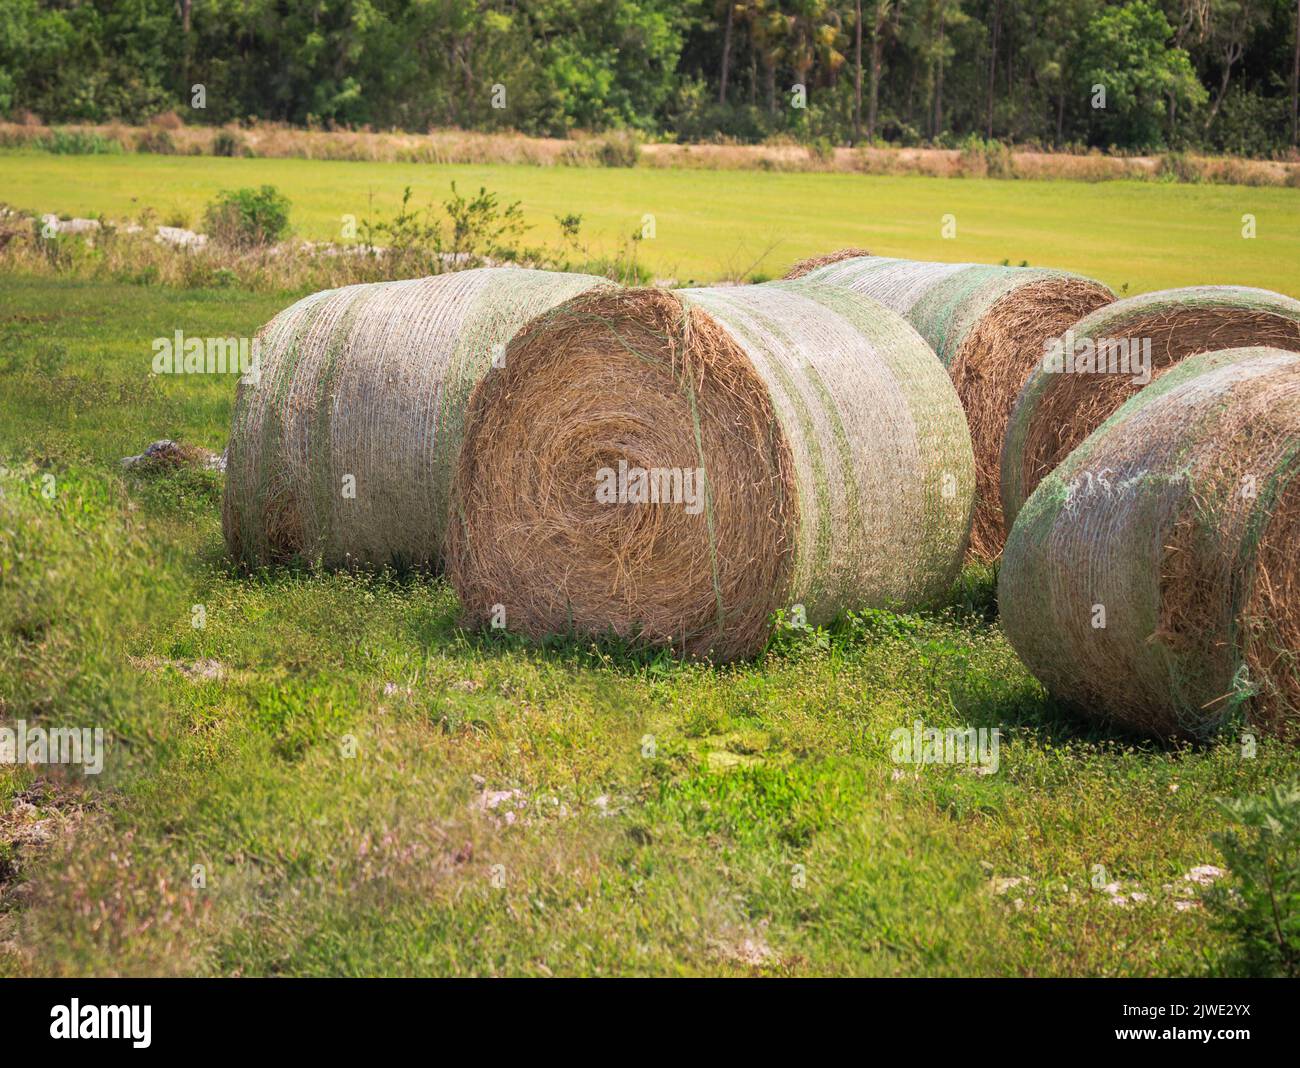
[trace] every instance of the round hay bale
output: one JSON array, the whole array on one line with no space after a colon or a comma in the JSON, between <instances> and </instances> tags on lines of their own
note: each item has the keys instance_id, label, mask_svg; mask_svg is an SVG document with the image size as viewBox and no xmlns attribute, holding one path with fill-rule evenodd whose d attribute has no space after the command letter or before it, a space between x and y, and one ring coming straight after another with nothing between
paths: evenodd
<instances>
[{"instance_id":1,"label":"round hay bale","mask_svg":"<svg viewBox=\"0 0 1300 1068\"><path fill-rule=\"evenodd\" d=\"M976 508L971 540L971 554L982 560L996 559L1006 538L1000 503L1000 464L1007 421L1024 380L1041 360L1045 339L1053 338L1090 311L1113 300L1115 295L1101 283L1062 271L975 264L930 263L881 257L841 258L832 253L827 264L802 275L805 280L844 287L877 300L905 317L929 343L949 372L967 415L976 461Z\"/></svg>"},{"instance_id":2,"label":"round hay bale","mask_svg":"<svg viewBox=\"0 0 1300 1068\"><path fill-rule=\"evenodd\" d=\"M1127 402L1042 480L1019 514L1004 552L999 579L999 604L1003 628L1019 656L1054 696L1089 716L1164 738L1206 738L1241 719L1262 731L1293 736L1300 725L1300 574L1295 551L1300 542L1300 354L1257 346L1190 356Z\"/></svg>"},{"instance_id":3,"label":"round hay bale","mask_svg":"<svg viewBox=\"0 0 1300 1068\"><path fill-rule=\"evenodd\" d=\"M788 608L814 626L857 606L918 605L948 590L961 565L973 506L973 458L964 418L952 385L927 345L901 317L843 290L802 284L670 291L650 289L586 293L533 320L510 342L504 363L474 391L455 483L457 514L448 537L448 571L470 623L490 623L535 637L556 633L616 636L722 661L761 652L777 608Z\"/></svg>"},{"instance_id":4,"label":"round hay bale","mask_svg":"<svg viewBox=\"0 0 1300 1068\"><path fill-rule=\"evenodd\" d=\"M1252 346L1300 350L1300 301L1267 290L1232 286L1204 286L1153 292L1122 300L1097 309L1072 326L1041 358L1022 388L1008 424L1001 466L1002 511L1009 526L1037 483L1127 399L1178 361L1200 352Z\"/></svg>"},{"instance_id":5,"label":"round hay bale","mask_svg":"<svg viewBox=\"0 0 1300 1068\"><path fill-rule=\"evenodd\" d=\"M308 296L279 314L259 333L259 374L239 385L232 423L222 521L228 550L234 558L252 567L297 558L325 566L440 567L451 481L469 393L520 326L533 316L606 281L596 277L511 268L483 268L419 279L349 286Z\"/></svg>"}]
</instances>

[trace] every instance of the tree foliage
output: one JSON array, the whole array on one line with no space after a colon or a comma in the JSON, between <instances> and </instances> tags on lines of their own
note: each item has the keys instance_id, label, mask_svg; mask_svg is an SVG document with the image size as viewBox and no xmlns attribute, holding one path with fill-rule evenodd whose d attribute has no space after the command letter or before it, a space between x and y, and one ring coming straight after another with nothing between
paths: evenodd
<instances>
[{"instance_id":1,"label":"tree foliage","mask_svg":"<svg viewBox=\"0 0 1300 1068\"><path fill-rule=\"evenodd\" d=\"M689 139L723 136L748 141L784 134L808 141L960 144L970 135L1022 142L1131 149L1204 147L1259 154L1283 151L1295 139L1297 0L312 0L0 0L0 114L36 113L47 121L138 121L171 109L196 122L262 121L420 130L441 125L561 136L576 129L628 128ZM204 86L205 108L192 108L194 84ZM1105 108L1096 107L1096 85L1105 86Z\"/></svg>"}]
</instances>

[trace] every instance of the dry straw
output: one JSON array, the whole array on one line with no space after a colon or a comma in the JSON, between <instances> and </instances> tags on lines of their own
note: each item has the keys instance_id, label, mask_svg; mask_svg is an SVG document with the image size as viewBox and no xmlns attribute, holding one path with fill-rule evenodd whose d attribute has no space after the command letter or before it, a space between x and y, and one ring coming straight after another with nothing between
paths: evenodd
<instances>
[{"instance_id":1,"label":"dry straw","mask_svg":"<svg viewBox=\"0 0 1300 1068\"><path fill-rule=\"evenodd\" d=\"M1019 514L1004 552L998 588L1002 624L1017 653L1054 696L1086 715L1161 737L1202 739L1240 721L1260 730L1294 737L1300 725L1300 497L1300 354L1256 346L1191 356L1124 404L1040 483Z\"/></svg>"},{"instance_id":2,"label":"dry straw","mask_svg":"<svg viewBox=\"0 0 1300 1068\"><path fill-rule=\"evenodd\" d=\"M1114 299L1113 292L1098 282L1060 271L975 264L936 263L857 255L861 250L849 249L795 265L789 276L843 287L875 299L907 318L931 346L948 369L968 417L977 468L976 509L970 548L977 558L995 560L1005 539L999 492L1000 464L1007 421L1022 383L1041 359L1044 343L1086 314Z\"/></svg>"},{"instance_id":3,"label":"dry straw","mask_svg":"<svg viewBox=\"0 0 1300 1068\"><path fill-rule=\"evenodd\" d=\"M412 280L350 286L311 295L279 314L260 333L260 377L240 384L232 424L223 515L226 542L232 557L253 566L299 558L329 566L439 566L448 508L450 481L461 438L465 405L470 392L521 325L535 315L605 281L599 278L511 268L486 268Z\"/></svg>"},{"instance_id":4,"label":"dry straw","mask_svg":"<svg viewBox=\"0 0 1300 1068\"><path fill-rule=\"evenodd\" d=\"M1158 291L1114 302L1089 314L1065 333L1061 350L1045 354L1023 387L1009 420L1001 466L1002 511L1009 526L1036 484L1126 400L1151 379L1187 356L1208 351L1256 345L1300 351L1300 301L1263 289L1229 286L1205 286Z\"/></svg>"},{"instance_id":5,"label":"dry straw","mask_svg":"<svg viewBox=\"0 0 1300 1068\"><path fill-rule=\"evenodd\" d=\"M577 633L668 645L685 654L725 660L761 652L780 607L815 626L857 606L916 605L947 591L961 564L973 501L973 457L963 414L951 384L926 344L898 315L837 288L791 283L768 286L668 291L650 289L586 293L534 320L510 343L503 368L487 376L472 398L455 486L459 515L448 535L448 571L471 623L492 622L524 634ZM629 489L642 470L664 488L656 505L597 497L602 478L626 469ZM693 509L673 489L700 470L704 480Z\"/></svg>"}]
</instances>

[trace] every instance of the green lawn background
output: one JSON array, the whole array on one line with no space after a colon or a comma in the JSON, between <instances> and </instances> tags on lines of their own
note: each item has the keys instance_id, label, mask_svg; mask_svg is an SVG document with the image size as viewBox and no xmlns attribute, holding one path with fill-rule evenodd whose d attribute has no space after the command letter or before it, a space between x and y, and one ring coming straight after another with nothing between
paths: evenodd
<instances>
[{"instance_id":1,"label":"green lawn background","mask_svg":"<svg viewBox=\"0 0 1300 1068\"><path fill-rule=\"evenodd\" d=\"M1002 262L1070 268L1132 293L1193 284L1252 284L1300 296L1300 189L1116 181L1095 183L812 174L478 165L447 165L135 155L70 157L10 152L0 155L0 201L25 209L128 219L149 206L165 217L179 211L197 226L205 204L221 189L274 183L292 199L296 233L312 240L339 239L343 216L391 215L409 184L419 205L441 202L455 180L463 193L485 186L506 200L521 200L533 243L557 239L556 214L582 214L584 236L596 252L617 253L647 214L654 215L655 237L643 243L639 254L657 277L703 283L752 270L774 277L799 258L847 245L863 245L878 254L948 261ZM955 217L956 238L941 237L944 215ZM1256 238L1242 237L1244 215L1255 216Z\"/></svg>"}]
</instances>

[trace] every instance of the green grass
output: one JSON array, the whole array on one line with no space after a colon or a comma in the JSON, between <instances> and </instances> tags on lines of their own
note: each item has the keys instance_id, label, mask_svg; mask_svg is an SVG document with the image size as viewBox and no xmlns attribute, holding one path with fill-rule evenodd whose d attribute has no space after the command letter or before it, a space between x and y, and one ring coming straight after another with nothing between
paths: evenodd
<instances>
[{"instance_id":1,"label":"green grass","mask_svg":"<svg viewBox=\"0 0 1300 1068\"><path fill-rule=\"evenodd\" d=\"M222 563L217 475L125 475L118 458L165 434L219 448L225 437L234 381L205 377L149 380L150 339L173 332L246 334L278 306L274 297L0 278L0 584L0 706L7 720L106 727L115 742L103 777L0 768L0 973L331 974L1194 974L1213 968L1232 951L1200 908L1175 908L1184 872L1221 860L1209 836L1225 825L1214 798L1241 796L1300 775L1297 751L1265 741L1250 760L1233 743L1178 751L1105 735L1063 717L1019 664L995 625L990 574L970 570L945 611L904 616L875 612L834 635L795 636L758 662L717 669L565 642L542 648L460 632L453 597L442 581L278 571L246 579ZM889 732L920 718L928 725L998 726L1005 732L998 773L893 763ZM1148 900L1118 907L1096 881L1148 893ZM207 626L192 626L194 605L204 605Z\"/></svg>"},{"instance_id":2,"label":"green grass","mask_svg":"<svg viewBox=\"0 0 1300 1068\"><path fill-rule=\"evenodd\" d=\"M776 173L411 164L136 155L73 157L8 150L0 155L0 200L25 209L125 218L152 206L163 220L179 213L196 225L206 204L222 189L275 184L291 198L298 234L316 240L338 239L343 215L364 218L371 209L388 216L397 208L404 185L414 186L417 203L442 202L453 179L464 192L484 185L505 199L522 201L534 243L558 238L555 215L579 212L594 253L617 254L648 213L655 217L655 236L638 251L657 276L706 282L747 272L778 276L793 260L847 245L864 245L878 254L951 261L1027 263L1076 270L1133 293L1180 285L1225 283L1262 286L1294 295L1300 292L1300 195L1293 189L1116 181L1094 183ZM940 237L942 219L950 214L957 220L954 240ZM1257 238L1241 237L1244 214L1255 215Z\"/></svg>"}]
</instances>

